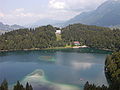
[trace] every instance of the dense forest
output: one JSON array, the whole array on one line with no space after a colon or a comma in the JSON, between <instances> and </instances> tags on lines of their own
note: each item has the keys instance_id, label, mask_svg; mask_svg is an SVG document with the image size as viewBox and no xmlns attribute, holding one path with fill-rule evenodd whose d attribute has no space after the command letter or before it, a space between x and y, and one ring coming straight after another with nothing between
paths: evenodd
<instances>
[{"instance_id":1,"label":"dense forest","mask_svg":"<svg viewBox=\"0 0 120 90\"><path fill-rule=\"evenodd\" d=\"M74 25L70 25L62 29L62 35L61 33L62 40L59 40L58 42L55 32L57 28L54 27L50 25L40 27L33 29L25 29L13 30L15 31L8 32L2 35L0 35L0 50L15 50L32 49L40 49L44 48L59 47L64 47L67 43L68 45L74 41L78 41L82 44L86 45L90 47L102 49L105 49L116 50L120 48L120 31L119 29L115 29L111 30L110 28L94 26L85 25L81 24L72 24Z\"/></svg>"},{"instance_id":2,"label":"dense forest","mask_svg":"<svg viewBox=\"0 0 120 90\"><path fill-rule=\"evenodd\" d=\"M120 48L120 30L118 29L114 29L112 30L109 28L104 27L92 26L80 24L72 24L74 25L70 25L62 29L62 38L64 42L69 43L74 42L72 41L77 41L81 42L81 43L86 45L90 47L104 49L116 50L116 49Z\"/></svg>"},{"instance_id":3,"label":"dense forest","mask_svg":"<svg viewBox=\"0 0 120 90\"><path fill-rule=\"evenodd\" d=\"M106 77L108 81L109 85L108 87L103 85L101 86L97 86L93 84L89 84L89 82L86 82L85 87L84 85L84 90L120 90L120 51L115 51L117 52L112 53L112 55L108 55L105 62L105 71Z\"/></svg>"},{"instance_id":4,"label":"dense forest","mask_svg":"<svg viewBox=\"0 0 120 90\"><path fill-rule=\"evenodd\" d=\"M0 36L0 50L19 50L37 48L41 49L42 48L47 48L52 47L63 46L63 42L61 41L57 41L56 38L55 32L55 28L50 25L46 25L48 26L44 26L33 29L21 29L12 31L4 34Z\"/></svg>"},{"instance_id":5,"label":"dense forest","mask_svg":"<svg viewBox=\"0 0 120 90\"><path fill-rule=\"evenodd\" d=\"M33 90L32 86L31 85L30 86L28 82L25 87L21 84L20 83L18 80L17 83L14 85L13 90ZM5 79L1 84L0 86L0 90L9 90L8 87L8 83Z\"/></svg>"},{"instance_id":6,"label":"dense forest","mask_svg":"<svg viewBox=\"0 0 120 90\"><path fill-rule=\"evenodd\" d=\"M120 84L119 84L116 82L113 83L108 86L103 85L101 86L97 86L94 84L89 84L89 82L85 82L87 83L84 85L84 90L120 90Z\"/></svg>"},{"instance_id":7,"label":"dense forest","mask_svg":"<svg viewBox=\"0 0 120 90\"><path fill-rule=\"evenodd\" d=\"M115 52L111 55L107 56L107 58L105 64L105 68L106 74L109 78L111 82L115 82L116 80L120 85L120 51L116 52Z\"/></svg>"}]
</instances>

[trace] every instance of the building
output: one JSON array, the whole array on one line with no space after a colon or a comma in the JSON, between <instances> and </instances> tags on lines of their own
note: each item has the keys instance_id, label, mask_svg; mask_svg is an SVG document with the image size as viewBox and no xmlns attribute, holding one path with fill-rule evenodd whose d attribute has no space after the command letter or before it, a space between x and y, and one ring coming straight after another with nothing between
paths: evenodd
<instances>
[{"instance_id":1,"label":"building","mask_svg":"<svg viewBox=\"0 0 120 90\"><path fill-rule=\"evenodd\" d=\"M61 30L56 30L55 34L56 33L57 34L61 34Z\"/></svg>"},{"instance_id":2,"label":"building","mask_svg":"<svg viewBox=\"0 0 120 90\"><path fill-rule=\"evenodd\" d=\"M75 41L72 43L76 46L80 46L80 42L79 41Z\"/></svg>"}]
</instances>

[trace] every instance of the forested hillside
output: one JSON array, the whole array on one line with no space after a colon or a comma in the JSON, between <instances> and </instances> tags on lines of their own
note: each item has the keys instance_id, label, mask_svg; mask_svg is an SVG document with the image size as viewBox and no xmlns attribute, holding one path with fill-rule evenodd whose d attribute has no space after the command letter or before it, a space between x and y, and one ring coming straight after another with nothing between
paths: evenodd
<instances>
[{"instance_id":1,"label":"forested hillside","mask_svg":"<svg viewBox=\"0 0 120 90\"><path fill-rule=\"evenodd\" d=\"M94 84L89 84L89 82L86 82L85 87L84 85L84 90L120 90L120 51L118 51L111 54L112 55L107 56L105 63L105 72L106 76L109 86L101 85L103 86L97 86Z\"/></svg>"},{"instance_id":2,"label":"forested hillside","mask_svg":"<svg viewBox=\"0 0 120 90\"><path fill-rule=\"evenodd\" d=\"M21 29L12 31L4 34L0 36L0 50L19 50L26 49L39 48L39 49L43 48L47 48L57 46L59 42L57 40L56 42L55 28L50 25L46 26L44 26L33 29Z\"/></svg>"},{"instance_id":3,"label":"forested hillside","mask_svg":"<svg viewBox=\"0 0 120 90\"><path fill-rule=\"evenodd\" d=\"M120 85L120 50L119 52L115 52L111 55L108 56L106 60L105 67L106 65L105 69L106 67L106 71L108 75L109 76L111 81L114 82L114 81L118 81Z\"/></svg>"},{"instance_id":4,"label":"forested hillside","mask_svg":"<svg viewBox=\"0 0 120 90\"><path fill-rule=\"evenodd\" d=\"M70 25L62 29L62 38L64 42L69 43L75 41L79 41L84 44L90 47L104 49L115 49L113 50L120 48L120 30L118 29L111 30L111 29L103 27L91 26L79 24L72 24L74 25Z\"/></svg>"},{"instance_id":5,"label":"forested hillside","mask_svg":"<svg viewBox=\"0 0 120 90\"><path fill-rule=\"evenodd\" d=\"M9 32L6 33L0 36L0 50L18 50L29 49L33 49L37 48L40 49L45 48L58 47L62 47L66 45L64 44L69 44L73 42L74 41L78 41L83 44L93 48L105 49L116 50L120 48L120 31L119 29L115 29L111 30L110 28L94 26L85 25L81 24L72 24L74 25L70 25L62 29L62 33L61 36L62 40L57 40L57 38L55 32L56 28L50 25L40 27L33 29L22 29L16 30Z\"/></svg>"}]
</instances>

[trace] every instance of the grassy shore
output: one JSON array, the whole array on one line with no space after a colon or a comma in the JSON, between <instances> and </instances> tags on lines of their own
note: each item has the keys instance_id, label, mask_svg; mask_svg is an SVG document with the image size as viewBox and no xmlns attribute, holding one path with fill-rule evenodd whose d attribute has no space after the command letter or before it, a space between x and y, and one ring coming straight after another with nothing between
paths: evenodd
<instances>
[{"instance_id":1,"label":"grassy shore","mask_svg":"<svg viewBox=\"0 0 120 90\"><path fill-rule=\"evenodd\" d=\"M0 50L0 52L4 52L15 51L26 51L39 50L49 50L54 49L52 50L56 49L54 50L58 49L62 49L71 48L73 47L51 47L49 48L44 48L40 49L42 48L37 48L25 49L17 49L5 50Z\"/></svg>"}]
</instances>

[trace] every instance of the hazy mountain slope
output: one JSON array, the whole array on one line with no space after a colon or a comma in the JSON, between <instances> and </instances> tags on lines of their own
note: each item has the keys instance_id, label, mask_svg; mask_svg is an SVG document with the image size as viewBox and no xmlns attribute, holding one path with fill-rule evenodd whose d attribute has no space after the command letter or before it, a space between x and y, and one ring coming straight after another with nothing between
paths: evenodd
<instances>
[{"instance_id":1,"label":"hazy mountain slope","mask_svg":"<svg viewBox=\"0 0 120 90\"><path fill-rule=\"evenodd\" d=\"M109 0L105 2L99 6L96 10L88 12L85 12L79 15L78 15L75 17L71 19L65 23L63 24L66 25L76 23L80 23L92 25L105 26L110 26L119 25L120 23L120 0Z\"/></svg>"},{"instance_id":2,"label":"hazy mountain slope","mask_svg":"<svg viewBox=\"0 0 120 90\"><path fill-rule=\"evenodd\" d=\"M22 28L25 28L21 26L14 24L16 25L13 25L9 26L11 25L6 25L1 22L0 23L0 31L7 31L14 30Z\"/></svg>"},{"instance_id":3,"label":"hazy mountain slope","mask_svg":"<svg viewBox=\"0 0 120 90\"><path fill-rule=\"evenodd\" d=\"M29 27L35 27L47 25L59 26L60 24L64 22L64 21L57 20L51 19L50 19L46 18L48 19L43 19L36 21L36 22L26 26Z\"/></svg>"}]
</instances>

